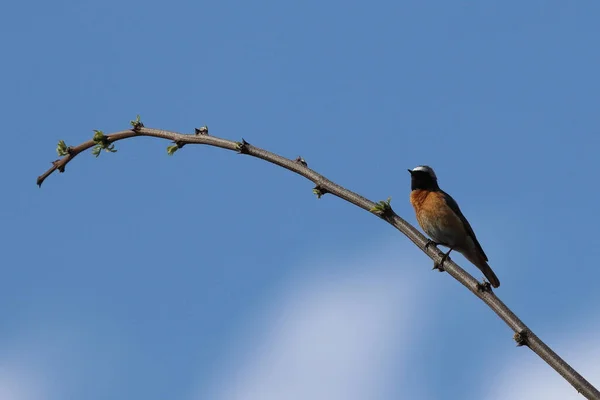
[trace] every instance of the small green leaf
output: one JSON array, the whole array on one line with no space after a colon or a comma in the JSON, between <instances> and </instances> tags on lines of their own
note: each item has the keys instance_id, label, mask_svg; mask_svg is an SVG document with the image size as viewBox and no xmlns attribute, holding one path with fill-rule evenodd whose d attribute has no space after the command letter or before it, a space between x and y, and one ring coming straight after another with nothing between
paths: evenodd
<instances>
[{"instance_id":1,"label":"small green leaf","mask_svg":"<svg viewBox=\"0 0 600 400\"><path fill-rule=\"evenodd\" d=\"M391 209L391 204L390 206L391 201L391 197L388 197L388 199L384 201L380 201L375 204L376 205L369 210L377 214L384 214L390 211Z\"/></svg>"},{"instance_id":2,"label":"small green leaf","mask_svg":"<svg viewBox=\"0 0 600 400\"><path fill-rule=\"evenodd\" d=\"M318 185L313 188L313 195L314 193L317 197L319 199L326 194L329 193L326 189L321 187L321 186Z\"/></svg>"},{"instance_id":3,"label":"small green leaf","mask_svg":"<svg viewBox=\"0 0 600 400\"><path fill-rule=\"evenodd\" d=\"M249 143L242 138L242 141L240 142L236 142L236 149L239 153L246 154L248 153L248 147Z\"/></svg>"},{"instance_id":4,"label":"small green leaf","mask_svg":"<svg viewBox=\"0 0 600 400\"><path fill-rule=\"evenodd\" d=\"M102 149L102 147L99 143L98 145L94 146L92 150L92 154L97 157L98 157Z\"/></svg>"},{"instance_id":5,"label":"small green leaf","mask_svg":"<svg viewBox=\"0 0 600 400\"><path fill-rule=\"evenodd\" d=\"M167 152L169 156L171 156L179 149L178 145L175 144L167 147Z\"/></svg>"},{"instance_id":6,"label":"small green leaf","mask_svg":"<svg viewBox=\"0 0 600 400\"><path fill-rule=\"evenodd\" d=\"M110 143L109 138L104 135L103 131L98 130L94 130L95 134L94 135L93 140L96 144L92 150L92 154L98 157L103 148L106 152L113 152L111 153L117 152L114 144Z\"/></svg>"},{"instance_id":7,"label":"small green leaf","mask_svg":"<svg viewBox=\"0 0 600 400\"><path fill-rule=\"evenodd\" d=\"M62 140L61 139L58 143L57 148L57 154L60 156L64 156L68 155L68 147L64 141Z\"/></svg>"},{"instance_id":8,"label":"small green leaf","mask_svg":"<svg viewBox=\"0 0 600 400\"><path fill-rule=\"evenodd\" d=\"M140 114L136 115L136 119L130 121L130 125L134 126L134 127L140 123L140 115L138 115Z\"/></svg>"},{"instance_id":9,"label":"small green leaf","mask_svg":"<svg viewBox=\"0 0 600 400\"><path fill-rule=\"evenodd\" d=\"M130 123L130 124L133 128L134 131L144 127L144 125L141 121L141 118L139 114L138 113L135 120L131 120Z\"/></svg>"},{"instance_id":10,"label":"small green leaf","mask_svg":"<svg viewBox=\"0 0 600 400\"><path fill-rule=\"evenodd\" d=\"M105 138L103 131L99 130L94 130L95 134L94 133L93 141L97 143L102 142L106 139Z\"/></svg>"}]
</instances>

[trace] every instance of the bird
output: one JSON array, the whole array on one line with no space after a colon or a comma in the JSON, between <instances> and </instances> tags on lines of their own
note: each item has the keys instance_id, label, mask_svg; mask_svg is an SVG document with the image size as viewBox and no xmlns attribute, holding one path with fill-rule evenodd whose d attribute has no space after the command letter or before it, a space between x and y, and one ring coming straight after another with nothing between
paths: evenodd
<instances>
[{"instance_id":1,"label":"bird","mask_svg":"<svg viewBox=\"0 0 600 400\"><path fill-rule=\"evenodd\" d=\"M490 283L492 287L497 288L501 285L499 280L488 264L488 259L471 226L461 211L456 201L439 187L437 177L433 169L426 165L421 165L409 170L411 177L411 186L410 201L415 211L417 220L420 226L431 239L426 246L433 244L446 246L450 249L434 267L441 269L450 252L455 250L462 254L469 261L479 268Z\"/></svg>"}]
</instances>

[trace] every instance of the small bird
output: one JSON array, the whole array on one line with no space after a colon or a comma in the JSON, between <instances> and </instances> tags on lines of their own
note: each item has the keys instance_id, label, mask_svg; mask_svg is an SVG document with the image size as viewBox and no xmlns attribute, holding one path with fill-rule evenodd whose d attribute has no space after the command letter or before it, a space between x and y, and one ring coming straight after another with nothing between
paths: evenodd
<instances>
[{"instance_id":1,"label":"small bird","mask_svg":"<svg viewBox=\"0 0 600 400\"><path fill-rule=\"evenodd\" d=\"M459 252L468 260L480 269L494 288L499 287L500 283L497 277L488 264L488 259L476 237L474 232L469 223L462 213L457 203L451 196L439 188L435 171L430 166L418 166L409 171L411 175L411 188L410 201L415 210L418 223L425 232L432 239L428 244L444 245L450 249L443 257L441 261L437 266L441 267L453 249Z\"/></svg>"}]
</instances>

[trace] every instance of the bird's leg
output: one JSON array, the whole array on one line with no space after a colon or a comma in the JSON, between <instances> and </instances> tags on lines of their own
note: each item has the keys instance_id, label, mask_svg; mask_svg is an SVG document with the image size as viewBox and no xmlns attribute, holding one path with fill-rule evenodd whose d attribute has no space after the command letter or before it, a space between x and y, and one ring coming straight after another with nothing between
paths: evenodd
<instances>
[{"instance_id":1,"label":"bird's leg","mask_svg":"<svg viewBox=\"0 0 600 400\"><path fill-rule=\"evenodd\" d=\"M443 265L446 260L447 260L450 253L453 249L454 248L450 248L450 250L442 256L441 260L438 262L434 262L434 265L433 269L437 269L441 272L445 271L444 270Z\"/></svg>"}]
</instances>

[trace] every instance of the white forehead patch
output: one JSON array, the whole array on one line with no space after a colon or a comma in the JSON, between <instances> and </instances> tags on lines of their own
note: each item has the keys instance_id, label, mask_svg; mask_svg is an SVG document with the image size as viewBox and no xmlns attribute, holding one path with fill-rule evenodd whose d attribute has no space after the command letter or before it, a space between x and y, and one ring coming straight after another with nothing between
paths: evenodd
<instances>
[{"instance_id":1,"label":"white forehead patch","mask_svg":"<svg viewBox=\"0 0 600 400\"><path fill-rule=\"evenodd\" d=\"M432 168L428 166L417 166L411 171L415 172L419 171L428 173L429 174L434 178L437 179L436 175Z\"/></svg>"}]
</instances>

